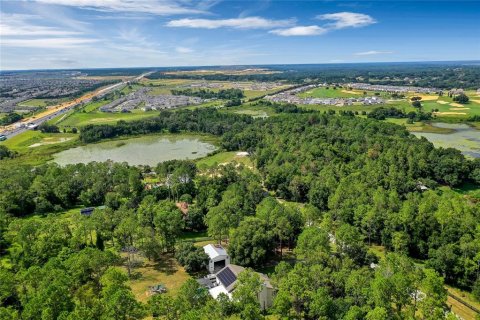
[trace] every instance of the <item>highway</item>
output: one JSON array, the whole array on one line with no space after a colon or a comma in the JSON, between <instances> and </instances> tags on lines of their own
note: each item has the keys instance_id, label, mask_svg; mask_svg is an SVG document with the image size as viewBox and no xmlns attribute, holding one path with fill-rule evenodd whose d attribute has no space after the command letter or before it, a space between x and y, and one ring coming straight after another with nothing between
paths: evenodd
<instances>
[{"instance_id":1,"label":"highway","mask_svg":"<svg viewBox=\"0 0 480 320\"><path fill-rule=\"evenodd\" d=\"M120 82L84 95L81 97L49 108L45 111L35 116L23 119L6 127L0 129L0 135L5 135L8 139L31 129L32 126L38 126L41 124L58 116L66 113L80 104L89 102L94 97L100 97L130 82L135 82L140 80L144 77L154 73L152 72L148 72L131 79Z\"/></svg>"}]
</instances>

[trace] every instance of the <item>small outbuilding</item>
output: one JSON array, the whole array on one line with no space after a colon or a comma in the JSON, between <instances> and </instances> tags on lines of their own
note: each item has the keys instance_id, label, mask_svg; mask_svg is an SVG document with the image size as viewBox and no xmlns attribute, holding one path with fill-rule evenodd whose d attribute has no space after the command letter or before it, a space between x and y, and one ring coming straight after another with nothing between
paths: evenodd
<instances>
[{"instance_id":1,"label":"small outbuilding","mask_svg":"<svg viewBox=\"0 0 480 320\"><path fill-rule=\"evenodd\" d=\"M213 274L230 264L230 258L225 249L220 245L209 244L203 247L204 251L209 258L208 271Z\"/></svg>"}]
</instances>

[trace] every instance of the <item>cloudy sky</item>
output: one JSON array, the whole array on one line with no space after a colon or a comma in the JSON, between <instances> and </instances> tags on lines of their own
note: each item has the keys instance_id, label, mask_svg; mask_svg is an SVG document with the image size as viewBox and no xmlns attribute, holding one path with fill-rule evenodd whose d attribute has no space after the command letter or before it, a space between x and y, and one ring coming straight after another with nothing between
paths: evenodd
<instances>
[{"instance_id":1,"label":"cloudy sky","mask_svg":"<svg viewBox=\"0 0 480 320\"><path fill-rule=\"evenodd\" d=\"M7 1L0 0L0 70L28 69L168 66L250 64L323 63L394 61L479 60L480 54L480 1L351 1L262 0L258 1L206 0L24 0Z\"/></svg>"}]
</instances>

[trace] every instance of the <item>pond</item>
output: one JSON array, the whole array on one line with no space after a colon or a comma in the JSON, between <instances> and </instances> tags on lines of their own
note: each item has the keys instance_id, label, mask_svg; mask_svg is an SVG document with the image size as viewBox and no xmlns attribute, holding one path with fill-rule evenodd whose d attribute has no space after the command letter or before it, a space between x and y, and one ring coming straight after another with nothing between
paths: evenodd
<instances>
[{"instance_id":1,"label":"pond","mask_svg":"<svg viewBox=\"0 0 480 320\"><path fill-rule=\"evenodd\" d=\"M436 123L432 123L433 126L441 128L453 129L454 132L447 134L420 132L411 132L418 137L423 136L433 143L436 147L440 147L449 148L447 147L455 148L461 151L465 156L473 158L480 158L480 130L478 130L465 124Z\"/></svg>"},{"instance_id":2,"label":"pond","mask_svg":"<svg viewBox=\"0 0 480 320\"><path fill-rule=\"evenodd\" d=\"M116 162L126 162L131 165L148 165L152 166L156 165L160 162L177 159L194 159L203 157L217 148L214 145L197 136L148 136L123 140L109 141L77 147L60 152L54 155L53 161L61 165L84 163L88 163L93 161L102 162L109 160Z\"/></svg>"}]
</instances>

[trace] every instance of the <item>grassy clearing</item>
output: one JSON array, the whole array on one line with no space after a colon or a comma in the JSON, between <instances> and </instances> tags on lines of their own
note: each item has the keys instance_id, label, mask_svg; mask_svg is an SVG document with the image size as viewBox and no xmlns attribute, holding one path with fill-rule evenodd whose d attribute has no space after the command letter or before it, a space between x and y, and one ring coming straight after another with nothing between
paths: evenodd
<instances>
[{"instance_id":1,"label":"grassy clearing","mask_svg":"<svg viewBox=\"0 0 480 320\"><path fill-rule=\"evenodd\" d=\"M447 305L451 307L453 312L459 316L466 320L475 320L477 315L476 312L472 310L468 307L456 300L449 296L448 295ZM459 289L448 286L445 286L448 292L460 298L471 305L480 310L480 303L477 302L470 293Z\"/></svg>"},{"instance_id":2,"label":"grassy clearing","mask_svg":"<svg viewBox=\"0 0 480 320\"><path fill-rule=\"evenodd\" d=\"M1 143L9 148L15 151L20 151L18 152L26 151L33 145L38 144L49 145L57 143L62 143L74 139L76 135L68 133L43 133L39 131L29 130L23 133L13 137Z\"/></svg>"},{"instance_id":3,"label":"grassy clearing","mask_svg":"<svg viewBox=\"0 0 480 320\"><path fill-rule=\"evenodd\" d=\"M102 98L102 100L91 102L87 104L83 107L83 110L88 113L95 111L100 107L107 104L111 102L111 100L103 100Z\"/></svg>"},{"instance_id":4,"label":"grassy clearing","mask_svg":"<svg viewBox=\"0 0 480 320\"><path fill-rule=\"evenodd\" d=\"M42 133L39 131L32 131L30 130L25 132L0 143L19 153L19 156L15 158L7 160L1 160L7 165L26 164L35 165L39 165L53 159L53 154L75 146L78 142L78 135L69 133Z\"/></svg>"},{"instance_id":5,"label":"grassy clearing","mask_svg":"<svg viewBox=\"0 0 480 320\"><path fill-rule=\"evenodd\" d=\"M207 232L205 231L196 232L190 231L186 231L185 233L184 231L180 237L180 240L186 241L199 242L207 241L211 241L214 240L210 237L209 237Z\"/></svg>"},{"instance_id":6,"label":"grassy clearing","mask_svg":"<svg viewBox=\"0 0 480 320\"><path fill-rule=\"evenodd\" d=\"M201 169L206 169L218 166L218 165L223 164L234 162L241 163L248 167L253 168L253 163L251 159L247 156L237 156L237 151L231 152L222 152L214 154L214 155L203 158L197 161L197 166Z\"/></svg>"},{"instance_id":7,"label":"grassy clearing","mask_svg":"<svg viewBox=\"0 0 480 320\"><path fill-rule=\"evenodd\" d=\"M255 118L260 117L268 117L273 116L276 114L273 108L271 107L260 105L244 104L244 105L226 108L225 108L220 111L227 112L241 114L249 115Z\"/></svg>"},{"instance_id":8,"label":"grassy clearing","mask_svg":"<svg viewBox=\"0 0 480 320\"><path fill-rule=\"evenodd\" d=\"M163 284L167 289L167 295L176 296L180 288L191 276L185 271L183 267L179 265L175 258L170 254L165 254L156 261L149 261L145 258L139 257L138 258L143 265L133 270L135 276L128 282L136 299L144 303L148 301L149 297L148 293L149 287L158 284Z\"/></svg>"},{"instance_id":9,"label":"grassy clearing","mask_svg":"<svg viewBox=\"0 0 480 320\"><path fill-rule=\"evenodd\" d=\"M333 89L333 87L321 87L315 88L298 94L298 96L304 98L308 97L321 98L340 98L359 97L363 96L363 91L355 90L350 90L339 88Z\"/></svg>"},{"instance_id":10,"label":"grassy clearing","mask_svg":"<svg viewBox=\"0 0 480 320\"><path fill-rule=\"evenodd\" d=\"M129 121L138 120L158 115L158 111L150 111L146 112L139 110L135 110L130 113L113 113L93 112L85 113L81 112L77 112L68 117L60 123L62 127L82 127L89 124L113 124L120 120Z\"/></svg>"}]
</instances>

